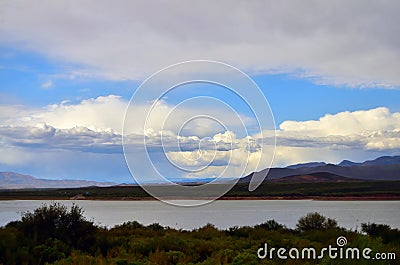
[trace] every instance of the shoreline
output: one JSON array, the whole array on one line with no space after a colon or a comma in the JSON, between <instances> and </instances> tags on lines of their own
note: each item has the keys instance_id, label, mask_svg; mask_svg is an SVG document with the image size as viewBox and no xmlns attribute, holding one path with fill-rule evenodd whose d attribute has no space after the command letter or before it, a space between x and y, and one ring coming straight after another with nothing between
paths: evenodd
<instances>
[{"instance_id":1,"label":"shoreline","mask_svg":"<svg viewBox=\"0 0 400 265\"><path fill-rule=\"evenodd\" d=\"M386 195L382 194L382 195L339 196L248 196L226 197L221 197L216 200L265 200L304 200L327 201L400 201L400 195ZM10 196L0 197L0 201L23 200L70 200L72 201L77 200L100 201L157 201L158 199L151 197L87 197L80 195L79 197L78 195L73 197L50 197L22 196L24 197ZM180 198L175 197L171 198L163 198L166 200L209 200L212 198Z\"/></svg>"}]
</instances>

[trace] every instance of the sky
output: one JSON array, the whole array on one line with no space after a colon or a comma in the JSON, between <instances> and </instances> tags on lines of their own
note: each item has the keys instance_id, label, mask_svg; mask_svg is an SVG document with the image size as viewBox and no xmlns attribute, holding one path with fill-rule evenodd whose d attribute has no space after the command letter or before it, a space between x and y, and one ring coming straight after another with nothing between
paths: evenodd
<instances>
[{"instance_id":1,"label":"sky","mask_svg":"<svg viewBox=\"0 0 400 265\"><path fill-rule=\"evenodd\" d=\"M343 160L362 161L385 155L400 155L400 35L398 31L400 3L396 1L241 1L233 2L137 1L6 1L0 1L0 171L11 171L51 179L82 179L132 183L131 173L154 182L154 168L169 179L236 177L270 166L282 167L292 164L316 161L338 163ZM210 83L195 83L178 86L164 95L159 92L186 75L195 78L198 73L229 82L236 87L249 76L258 87L246 82L246 87L233 89L246 96L242 97L225 87ZM171 65L190 60L212 60L233 66L230 71L217 68L180 68L162 80L149 85L153 74ZM239 81L230 76L233 70L245 73ZM129 121L123 123L126 110ZM124 157L124 150L130 154Z\"/></svg>"}]
</instances>

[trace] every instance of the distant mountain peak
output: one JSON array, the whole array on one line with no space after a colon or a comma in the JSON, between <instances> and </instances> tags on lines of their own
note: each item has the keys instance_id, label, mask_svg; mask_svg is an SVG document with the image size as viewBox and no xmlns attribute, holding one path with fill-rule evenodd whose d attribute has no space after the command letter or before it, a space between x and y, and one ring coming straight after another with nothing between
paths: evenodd
<instances>
[{"instance_id":1,"label":"distant mountain peak","mask_svg":"<svg viewBox=\"0 0 400 265\"><path fill-rule=\"evenodd\" d=\"M361 165L361 163L357 163L349 160L344 160L342 161L338 164L336 165L341 166L348 167L357 165Z\"/></svg>"},{"instance_id":2,"label":"distant mountain peak","mask_svg":"<svg viewBox=\"0 0 400 265\"><path fill-rule=\"evenodd\" d=\"M21 174L13 172L0 172L0 189L13 189L36 188L71 188L93 186L111 186L116 184L113 182L102 182L83 180L72 180L68 179L60 180L54 180L38 178L28 175Z\"/></svg>"},{"instance_id":3,"label":"distant mountain peak","mask_svg":"<svg viewBox=\"0 0 400 265\"><path fill-rule=\"evenodd\" d=\"M298 169L298 168L307 167L314 167L323 166L327 164L324 162L309 162L307 163L301 163L293 165L287 166L287 168Z\"/></svg>"},{"instance_id":4,"label":"distant mountain peak","mask_svg":"<svg viewBox=\"0 0 400 265\"><path fill-rule=\"evenodd\" d=\"M364 162L363 164L366 165L391 165L400 164L400 155L396 156L382 156L377 158L373 160L369 160Z\"/></svg>"}]
</instances>

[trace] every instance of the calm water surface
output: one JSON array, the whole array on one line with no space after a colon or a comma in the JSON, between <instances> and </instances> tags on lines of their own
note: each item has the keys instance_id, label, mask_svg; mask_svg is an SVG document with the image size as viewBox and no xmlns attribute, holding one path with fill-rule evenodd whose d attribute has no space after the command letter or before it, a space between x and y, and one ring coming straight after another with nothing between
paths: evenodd
<instances>
[{"instance_id":1,"label":"calm water surface","mask_svg":"<svg viewBox=\"0 0 400 265\"><path fill-rule=\"evenodd\" d=\"M57 201L69 206L75 203L84 209L86 216L101 225L110 227L127 221L134 220L146 225L157 222L164 226L168 226L181 229L191 229L200 227L208 223L213 224L220 228L226 228L234 226L254 225L273 219L293 229L298 219L308 213L317 211L328 217L335 218L340 226L352 229L359 228L361 223L367 222L384 223L396 228L400 228L400 201L323 201L301 200L275 200L271 201L261 200L217 201L203 206L193 207L182 207L172 206L156 201ZM4 225L11 221L19 219L21 212L31 211L42 204L52 202L37 200L17 200L15 201L0 201L0 226Z\"/></svg>"}]
</instances>

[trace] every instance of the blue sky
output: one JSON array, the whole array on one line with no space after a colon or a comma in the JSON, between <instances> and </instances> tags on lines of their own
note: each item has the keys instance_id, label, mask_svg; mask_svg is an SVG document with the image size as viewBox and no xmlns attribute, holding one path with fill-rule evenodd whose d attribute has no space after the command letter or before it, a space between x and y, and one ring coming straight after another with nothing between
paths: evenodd
<instances>
[{"instance_id":1,"label":"blue sky","mask_svg":"<svg viewBox=\"0 0 400 265\"><path fill-rule=\"evenodd\" d=\"M159 2L157 11L145 2L97 3L85 0L79 7L64 1L44 4L4 2L0 4L2 19L0 23L0 171L12 171L48 178L68 178L123 182L132 181L122 151L122 119L129 100L142 82L153 73L169 65L183 61L200 59L220 61L238 68L254 80L268 101L275 119L277 143L273 166L279 166L312 161L339 162L343 159L361 161L383 155L400 155L400 53L396 28L391 26L400 23L398 16L393 11L398 3L389 1L379 5L357 1L335 5L329 2L309 5L296 4L297 14L292 14L293 4L285 1L271 8L262 1L250 4L240 3L230 8L226 21L220 22L221 15L227 15L224 1L214 6L211 12L208 4L196 4L196 8L183 4ZM145 133L133 124L129 125L130 134L126 138L133 149L133 156L138 159L143 151L139 137L147 137L154 166L165 172L174 172L170 178L195 178L218 177L223 171L226 177L233 177L269 166L273 155L262 150L271 150L272 128L261 128L262 136L251 130L247 138L237 130L238 126L235 116L214 101L189 104L176 111L165 132L158 125L168 119L163 116L184 100L200 95L216 99L234 107L246 126L254 126L254 117L240 99L217 86L202 84L184 86L160 101ZM180 125L192 116L214 112L216 116L226 122L228 130L203 119L190 123L181 138L176 135ZM172 161L190 169L209 165L205 170L177 172L168 165ZM134 106L139 124L149 103L143 101ZM169 152L159 149L160 135L165 135ZM99 13L106 12L109 16L99 17L91 13L94 5ZM141 173L151 175L146 166L138 164ZM185 151L172 146L178 138ZM361 11L356 14L345 12L354 8ZM244 160L249 167L241 172ZM189 17L174 16L183 12ZM200 151L198 147L200 142L205 149ZM158 10L171 10L167 14Z\"/></svg>"},{"instance_id":2,"label":"blue sky","mask_svg":"<svg viewBox=\"0 0 400 265\"><path fill-rule=\"evenodd\" d=\"M49 104L58 103L64 100L70 100L74 103L86 98L98 97L102 95L115 94L121 95L125 98L130 98L134 90L141 82L136 80L118 81L111 81L104 78L95 78L75 77L70 74L66 74L69 69L74 69L74 65L67 62L60 62L56 60L51 60L47 56L40 53L28 51L11 47L4 46L0 48L1 64L1 68L0 77L2 81L1 87L2 99L13 100L17 103L27 104L37 106L44 106ZM52 86L46 87L42 86L50 81Z\"/></svg>"},{"instance_id":3,"label":"blue sky","mask_svg":"<svg viewBox=\"0 0 400 265\"><path fill-rule=\"evenodd\" d=\"M1 92L3 104L9 103L13 101L18 104L24 104L41 107L67 100L76 103L84 99L114 94L129 100L142 80L108 80L104 78L70 77L62 74L75 66L67 63L49 59L45 55L3 46L0 50L2 59L0 76L1 80ZM266 96L272 108L277 125L286 120L304 120L317 119L327 113L333 114L344 111L352 111L375 108L384 106L395 112L400 112L399 88L385 89L378 87L371 87L364 89L342 85L336 86L325 84L316 84L310 79L298 77L293 74L256 74L251 76ZM196 91L188 89L187 95L195 95ZM48 82L52 82L51 86L47 88L41 87Z\"/></svg>"}]
</instances>

